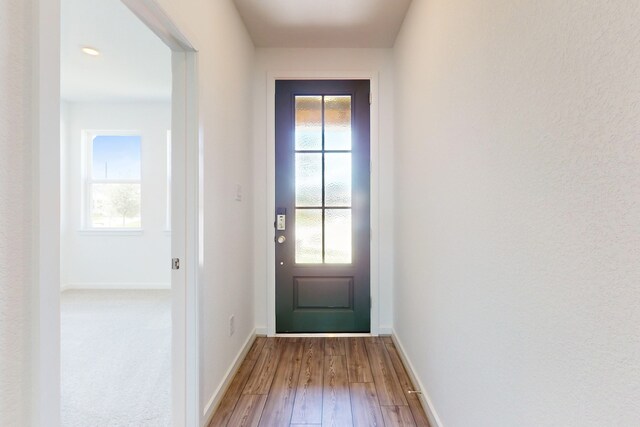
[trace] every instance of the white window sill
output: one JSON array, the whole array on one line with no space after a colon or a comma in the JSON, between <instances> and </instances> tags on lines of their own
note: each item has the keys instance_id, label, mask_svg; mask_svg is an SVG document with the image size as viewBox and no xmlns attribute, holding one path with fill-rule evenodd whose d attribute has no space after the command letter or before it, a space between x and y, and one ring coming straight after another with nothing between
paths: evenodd
<instances>
[{"instance_id":1,"label":"white window sill","mask_svg":"<svg viewBox=\"0 0 640 427\"><path fill-rule=\"evenodd\" d=\"M108 229L88 229L78 230L79 235L92 236L138 236L143 234L143 229L119 229L112 228Z\"/></svg>"}]
</instances>

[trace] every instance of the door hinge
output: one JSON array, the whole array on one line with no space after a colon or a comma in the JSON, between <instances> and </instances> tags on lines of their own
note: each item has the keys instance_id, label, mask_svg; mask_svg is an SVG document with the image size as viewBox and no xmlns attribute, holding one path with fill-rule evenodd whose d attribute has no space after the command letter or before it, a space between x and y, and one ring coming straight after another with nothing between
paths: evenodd
<instances>
[{"instance_id":1,"label":"door hinge","mask_svg":"<svg viewBox=\"0 0 640 427\"><path fill-rule=\"evenodd\" d=\"M369 96L369 103L371 106L372 102L372 94L370 91Z\"/></svg>"},{"instance_id":2,"label":"door hinge","mask_svg":"<svg viewBox=\"0 0 640 427\"><path fill-rule=\"evenodd\" d=\"M178 258L172 258L172 262L171 264L172 270L179 270L180 266L180 259Z\"/></svg>"}]
</instances>

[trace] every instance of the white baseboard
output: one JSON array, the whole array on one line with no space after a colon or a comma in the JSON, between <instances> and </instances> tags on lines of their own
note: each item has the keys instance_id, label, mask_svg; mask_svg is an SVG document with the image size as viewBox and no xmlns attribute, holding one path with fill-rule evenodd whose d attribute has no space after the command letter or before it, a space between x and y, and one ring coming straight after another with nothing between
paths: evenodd
<instances>
[{"instance_id":1,"label":"white baseboard","mask_svg":"<svg viewBox=\"0 0 640 427\"><path fill-rule=\"evenodd\" d=\"M422 392L418 395L424 409L431 425L435 427L443 427L443 426L426 389L415 373L415 370L410 360L407 356L403 346L394 330L392 330L391 336L400 357L413 384Z\"/></svg>"},{"instance_id":2,"label":"white baseboard","mask_svg":"<svg viewBox=\"0 0 640 427\"><path fill-rule=\"evenodd\" d=\"M81 290L79 289L88 290L149 290L156 289L167 290L171 289L171 283L169 282L112 282L111 283L105 282L85 282L83 283L66 283L61 286L61 291L70 290Z\"/></svg>"},{"instance_id":3,"label":"white baseboard","mask_svg":"<svg viewBox=\"0 0 640 427\"><path fill-rule=\"evenodd\" d=\"M379 335L393 335L394 331L392 327L379 326Z\"/></svg>"},{"instance_id":4,"label":"white baseboard","mask_svg":"<svg viewBox=\"0 0 640 427\"><path fill-rule=\"evenodd\" d=\"M206 421L200 425L204 426L208 426L215 411L220 403L230 384L252 346L256 336L256 329L249 335L242 348L236 357L233 364L227 371L223 380L217 389L213 393L204 409L201 420Z\"/></svg>"},{"instance_id":5,"label":"white baseboard","mask_svg":"<svg viewBox=\"0 0 640 427\"><path fill-rule=\"evenodd\" d=\"M265 327L259 327L255 329L255 334L258 336L267 336L268 334L268 329Z\"/></svg>"}]
</instances>

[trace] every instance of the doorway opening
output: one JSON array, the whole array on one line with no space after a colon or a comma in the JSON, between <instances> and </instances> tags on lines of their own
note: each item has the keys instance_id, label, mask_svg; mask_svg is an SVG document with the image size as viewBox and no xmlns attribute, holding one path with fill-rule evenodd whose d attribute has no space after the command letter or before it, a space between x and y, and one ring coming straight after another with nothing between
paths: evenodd
<instances>
[{"instance_id":1,"label":"doorway opening","mask_svg":"<svg viewBox=\"0 0 640 427\"><path fill-rule=\"evenodd\" d=\"M120 1L87 1L61 0L61 249L60 341L61 360L61 423L65 426L85 425L138 424L171 425L171 340L172 334L171 273L168 261L171 257L170 176L171 90L171 50Z\"/></svg>"},{"instance_id":2,"label":"doorway opening","mask_svg":"<svg viewBox=\"0 0 640 427\"><path fill-rule=\"evenodd\" d=\"M198 414L196 316L198 231L197 226L199 169L198 164L196 51L162 9L154 1L114 0L109 2L62 0L60 4L61 19L60 174L60 306L43 312L43 318L50 318L41 336L61 336L60 391L60 417L63 425L142 424L185 426L197 424ZM51 414L50 425L58 425L58 416Z\"/></svg>"}]
</instances>

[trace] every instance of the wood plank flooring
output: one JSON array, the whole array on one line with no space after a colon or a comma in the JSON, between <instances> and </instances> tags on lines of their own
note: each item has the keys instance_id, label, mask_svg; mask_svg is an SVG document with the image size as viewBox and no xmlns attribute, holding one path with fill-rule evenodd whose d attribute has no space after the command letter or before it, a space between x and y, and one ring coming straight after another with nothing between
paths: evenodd
<instances>
[{"instance_id":1,"label":"wood plank flooring","mask_svg":"<svg viewBox=\"0 0 640 427\"><path fill-rule=\"evenodd\" d=\"M272 338L258 337L237 372L212 418L209 427L265 426L270 427L309 426L361 427L384 426L388 427L405 426L428 427L429 423L417 396L407 392L414 389L390 337L334 338Z\"/></svg>"}]
</instances>

